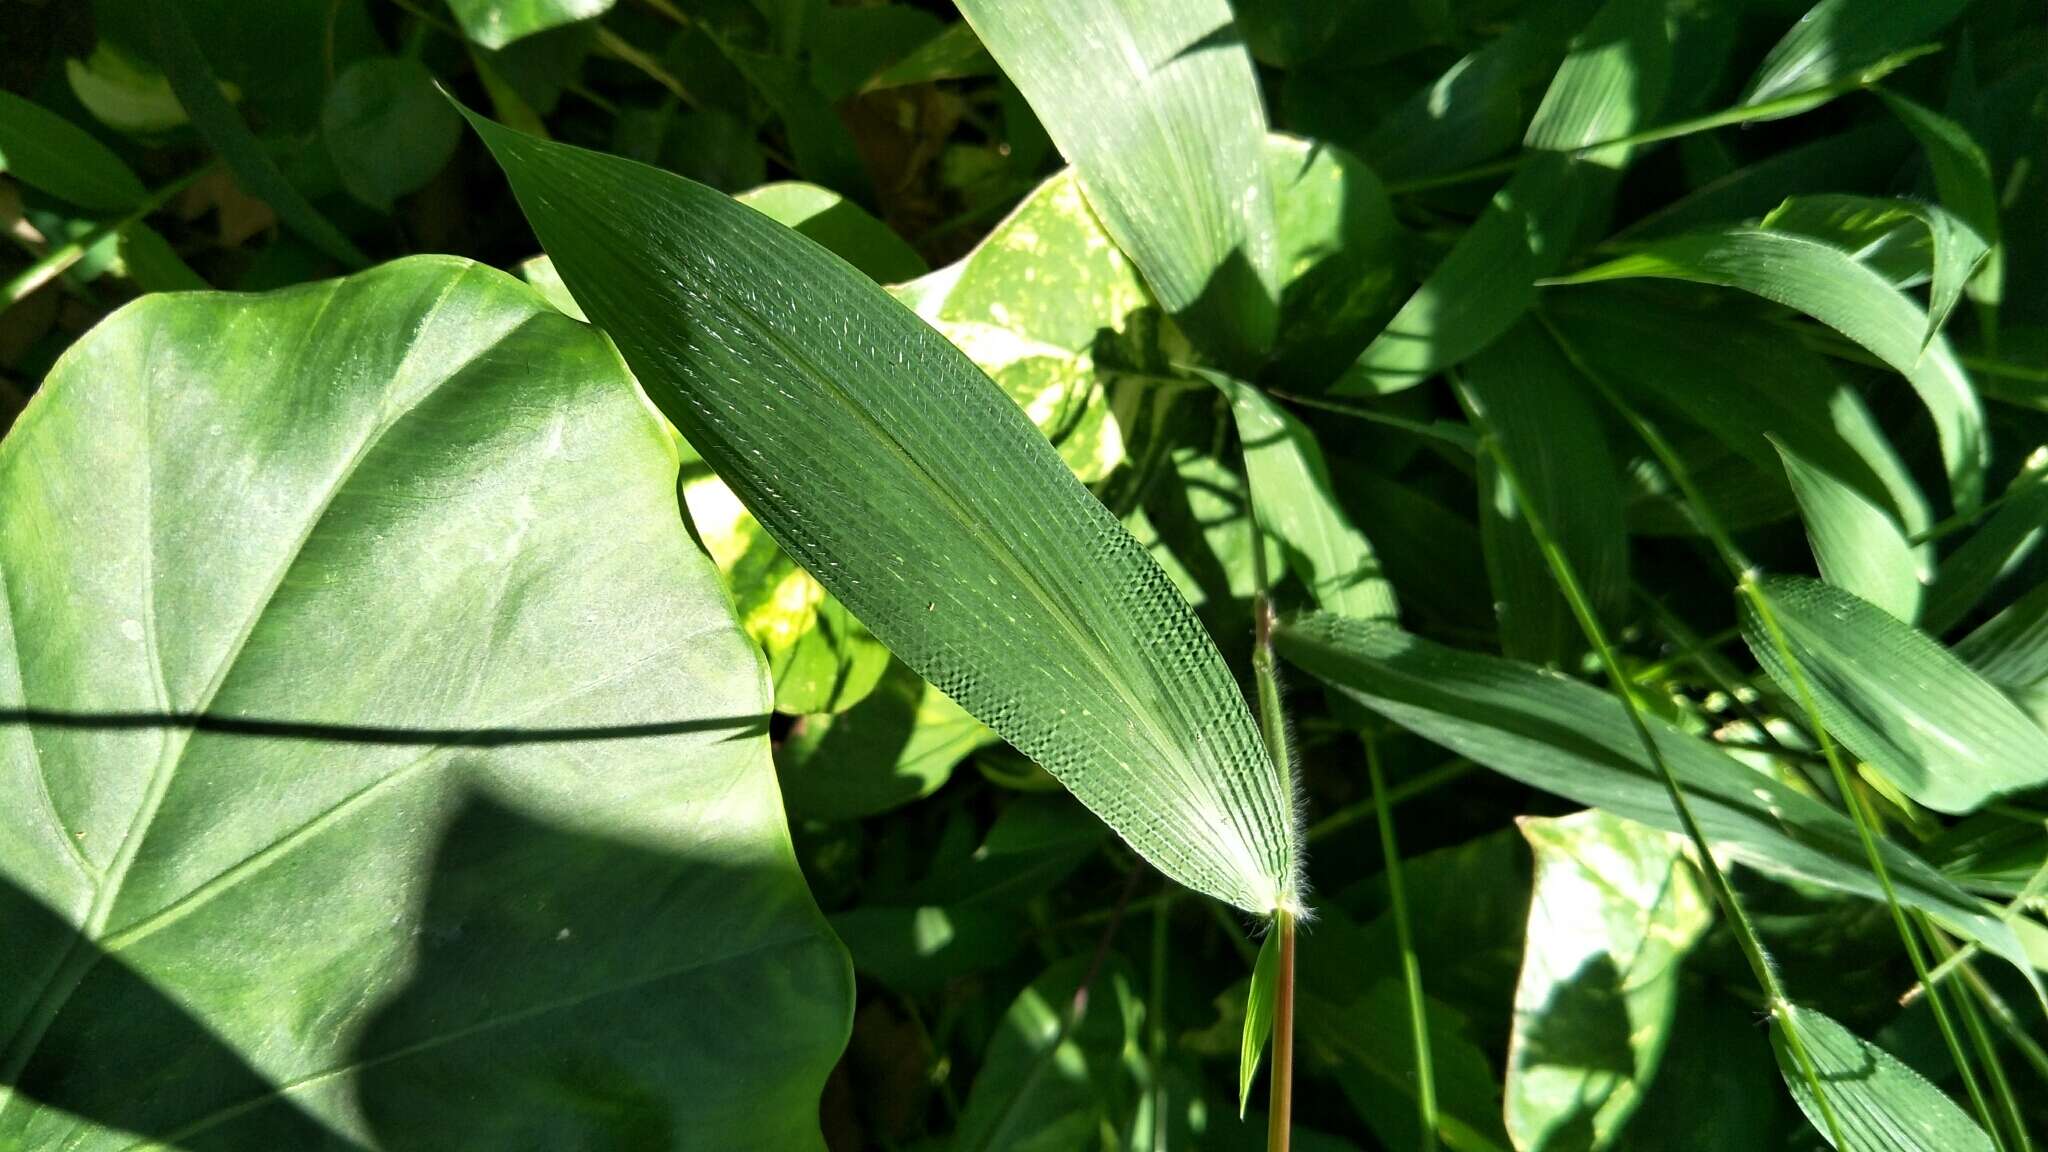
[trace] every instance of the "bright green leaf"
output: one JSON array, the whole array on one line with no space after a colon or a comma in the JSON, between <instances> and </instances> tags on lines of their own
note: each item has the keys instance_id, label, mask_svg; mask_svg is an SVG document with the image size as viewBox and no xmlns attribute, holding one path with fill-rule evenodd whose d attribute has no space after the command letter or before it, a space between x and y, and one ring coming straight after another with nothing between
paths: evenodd
<instances>
[{"instance_id":1,"label":"bright green leaf","mask_svg":"<svg viewBox=\"0 0 2048 1152\"><path fill-rule=\"evenodd\" d=\"M1277 992L1278 932L1269 932L1259 950L1248 987L1239 1058L1239 1120L1244 1119L1257 1072L1271 1037Z\"/></svg>"},{"instance_id":2,"label":"bright green leaf","mask_svg":"<svg viewBox=\"0 0 2048 1152\"><path fill-rule=\"evenodd\" d=\"M1897 619L1909 623L1916 619L1923 591L1918 564L1906 538L1889 515L1851 487L1779 443L1779 449L1819 569L1826 581L1879 607Z\"/></svg>"},{"instance_id":3,"label":"bright green leaf","mask_svg":"<svg viewBox=\"0 0 2048 1152\"><path fill-rule=\"evenodd\" d=\"M1741 102L1748 107L1781 101L1827 88L1881 62L1886 57L1913 47L1940 31L1965 7L1968 0L1819 0L1771 49L1752 78ZM1813 106L1800 101L1773 114L1788 117ZM1821 103L1825 97L1816 96L1812 103Z\"/></svg>"},{"instance_id":4,"label":"bright green leaf","mask_svg":"<svg viewBox=\"0 0 2048 1152\"><path fill-rule=\"evenodd\" d=\"M735 198L817 242L880 283L887 284L910 280L927 272L924 261L909 244L861 207L828 189L794 180L763 185L740 194Z\"/></svg>"},{"instance_id":5,"label":"bright green leaf","mask_svg":"<svg viewBox=\"0 0 2048 1152\"><path fill-rule=\"evenodd\" d=\"M1394 306L1400 282L1398 246L1402 234L1381 180L1361 161L1332 144L1276 134L1268 136L1265 157L1269 181L1275 193L1281 291L1280 328L1272 360L1262 377L1301 388L1329 381L1354 359L1376 325L1383 322Z\"/></svg>"},{"instance_id":6,"label":"bright green leaf","mask_svg":"<svg viewBox=\"0 0 2048 1152\"><path fill-rule=\"evenodd\" d=\"M2000 795L2048 783L2048 736L1990 684L1931 637L1843 590L1802 577L1780 576L1762 581L1760 589L1816 699L1823 723L1841 742L1922 805L1950 814L1968 813ZM1797 692L1787 664L1752 607L1744 605L1744 636L1760 664L1789 692Z\"/></svg>"},{"instance_id":7,"label":"bright green leaf","mask_svg":"<svg viewBox=\"0 0 2048 1152\"><path fill-rule=\"evenodd\" d=\"M1524 818L1518 823L1535 856L1536 874L1508 1057L1505 1118L1517 1148L1537 1152L1587 1152L1612 1146L1657 1072L1672 1034L1681 960L1713 919L1705 887L1685 857L1682 839L1594 810L1560 818Z\"/></svg>"},{"instance_id":8,"label":"bright green leaf","mask_svg":"<svg viewBox=\"0 0 2048 1152\"><path fill-rule=\"evenodd\" d=\"M2000 197L1990 162L1983 149L1960 124L1895 93L1882 91L1878 94L1915 136L1926 155L1941 202L1992 248L1971 284L1973 297L1985 303L1997 303L2002 295L2004 252L2001 246Z\"/></svg>"},{"instance_id":9,"label":"bright green leaf","mask_svg":"<svg viewBox=\"0 0 2048 1152\"><path fill-rule=\"evenodd\" d=\"M806 715L776 750L776 763L786 806L793 817L830 820L858 818L888 811L932 793L945 782L962 759L997 739L991 731L899 662L887 669L873 693L852 708L837 715Z\"/></svg>"},{"instance_id":10,"label":"bright green leaf","mask_svg":"<svg viewBox=\"0 0 2048 1152\"><path fill-rule=\"evenodd\" d=\"M1055 964L1020 993L1001 1018L961 1112L952 1146L964 1152L1023 1152L1082 1147L1116 1125L1111 1101L1130 1094L1130 1069L1123 1063L1127 1046L1135 1042L1140 1006L1121 964L1096 965L1089 956L1075 956Z\"/></svg>"},{"instance_id":11,"label":"bright green leaf","mask_svg":"<svg viewBox=\"0 0 2048 1152\"><path fill-rule=\"evenodd\" d=\"M1271 347L1275 333L1279 277L1273 201L1264 163L1265 116L1252 63L1236 33L1226 0L1184 0L1164 5L1138 0L1057 0L1024 4L987 0L960 0L959 6L983 43L1025 96L1070 164L1104 226L1194 342L1232 366Z\"/></svg>"},{"instance_id":12,"label":"bright green leaf","mask_svg":"<svg viewBox=\"0 0 2048 1152\"><path fill-rule=\"evenodd\" d=\"M1981 268L1990 251L1980 232L1943 207L1906 200L1827 194L1790 199L1763 219L1763 228L1807 235L1843 248L1896 283L1931 276L1929 308L1922 348L1938 334L1975 273Z\"/></svg>"},{"instance_id":13,"label":"bright green leaf","mask_svg":"<svg viewBox=\"0 0 2048 1152\"><path fill-rule=\"evenodd\" d=\"M1227 665L1157 565L1080 483L1013 402L951 344L865 277L785 228L701 185L628 161L532 139L477 119L557 268L586 310L615 340L649 394L783 547L916 671L1047 769L1148 859L1181 883L1258 914L1299 900L1292 805Z\"/></svg>"},{"instance_id":14,"label":"bright green leaf","mask_svg":"<svg viewBox=\"0 0 2048 1152\"><path fill-rule=\"evenodd\" d=\"M168 79L160 72L136 60L113 45L102 40L85 60L67 59L65 65L67 83L83 107L102 123L125 133L161 133L186 123L188 118L171 89Z\"/></svg>"},{"instance_id":15,"label":"bright green leaf","mask_svg":"<svg viewBox=\"0 0 2048 1152\"><path fill-rule=\"evenodd\" d=\"M596 1146L688 1116L690 1136L723 1148L821 1148L816 1103L851 1021L852 979L795 866L768 757L765 682L706 561L676 519L673 449L604 340L501 273L448 257L422 257L267 296L152 295L117 313L68 351L0 452L0 704L45 718L0 729L0 917L8 926L0 987L0 1144L104 1152L147 1144L222 1148Z\"/></svg>"}]
</instances>

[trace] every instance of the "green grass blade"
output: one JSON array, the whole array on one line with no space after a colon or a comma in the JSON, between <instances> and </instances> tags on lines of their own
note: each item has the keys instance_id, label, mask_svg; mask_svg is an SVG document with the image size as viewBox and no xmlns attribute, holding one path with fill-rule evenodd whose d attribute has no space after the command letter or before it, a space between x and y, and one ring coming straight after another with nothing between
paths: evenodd
<instances>
[{"instance_id":1,"label":"green grass blade","mask_svg":"<svg viewBox=\"0 0 2048 1152\"><path fill-rule=\"evenodd\" d=\"M1421 736L1527 785L1658 828L1679 832L1664 786L1633 733L1620 702L1610 694L1522 663L1437 645L1385 624L1317 614L1283 625L1276 637L1282 656L1345 695ZM1740 862L1772 875L1800 880L1871 899L1883 899L1854 826L1839 813L1742 765L1708 743L1647 717L1661 755L1685 789L1708 841ZM1926 911L2014 964L2026 965L2026 955L2011 928L1921 860L1892 844L1883 847L1901 903Z\"/></svg>"},{"instance_id":2,"label":"green grass blade","mask_svg":"<svg viewBox=\"0 0 2048 1152\"><path fill-rule=\"evenodd\" d=\"M1819 0L1768 53L1750 82L1741 103L1748 106L1772 104L1833 84L1934 35L1967 6L1967 0ZM1791 115L1806 108L1795 102L1776 114Z\"/></svg>"},{"instance_id":3,"label":"green grass blade","mask_svg":"<svg viewBox=\"0 0 2048 1152\"><path fill-rule=\"evenodd\" d=\"M1254 514L1261 529L1278 541L1289 565L1321 608L1343 615L1392 620L1398 613L1394 594L1365 535L1353 525L1336 498L1326 463L1312 431L1255 387L1217 373L1203 373L1229 399L1242 447Z\"/></svg>"},{"instance_id":4,"label":"green grass blade","mask_svg":"<svg viewBox=\"0 0 2048 1152\"><path fill-rule=\"evenodd\" d=\"M1857 490L1777 443L1819 568L1827 581L1881 608L1903 622L1915 620L1923 590L1911 548L1895 521Z\"/></svg>"},{"instance_id":5,"label":"green grass blade","mask_svg":"<svg viewBox=\"0 0 2048 1152\"><path fill-rule=\"evenodd\" d=\"M1083 487L1021 410L956 348L858 271L755 211L701 185L630 161L538 140L473 117L567 285L592 319L615 339L642 386L783 547L922 676L1046 768L1160 870L1188 886L1258 914L1299 902L1292 803L1227 665L1155 561Z\"/></svg>"},{"instance_id":6,"label":"green grass blade","mask_svg":"<svg viewBox=\"0 0 2048 1152\"><path fill-rule=\"evenodd\" d=\"M1832 1145L1843 1152L1993 1152L1994 1146L1983 1130L1943 1092L1885 1050L1857 1036L1827 1016L1807 1007L1794 1007L1773 1027L1773 1038L1786 1084L1801 1108ZM1798 1074L1786 1045L1801 1044L1826 1086L1827 1100L1843 1139L1834 1139L1819 1112L1818 1103L1806 1078Z\"/></svg>"},{"instance_id":7,"label":"green grass blade","mask_svg":"<svg viewBox=\"0 0 2048 1152\"><path fill-rule=\"evenodd\" d=\"M88 132L60 116L13 93L0 90L0 170L28 186L91 211L115 213L129 211L148 200L149 192L128 165Z\"/></svg>"},{"instance_id":8,"label":"green grass blade","mask_svg":"<svg viewBox=\"0 0 2048 1152\"><path fill-rule=\"evenodd\" d=\"M1691 234L1656 242L1630 255L1550 282L1565 285L1644 277L1685 280L1739 289L1798 310L1836 330L1905 376L1934 417L1955 507L1964 511L1980 503L1989 459L1989 441L1980 404L1963 369L1943 338L1921 347L1927 319L1919 306L1846 252L1816 240L1744 227Z\"/></svg>"},{"instance_id":9,"label":"green grass blade","mask_svg":"<svg viewBox=\"0 0 2048 1152\"><path fill-rule=\"evenodd\" d=\"M1998 796L2048 783L2048 736L1993 686L1935 640L1846 591L1806 578L1778 575L1760 583L1799 667L1810 677L1822 721L1849 748L1922 805L1951 814L1971 812ZM1782 686L1794 691L1793 670L1752 611L1745 614L1745 637L1758 660Z\"/></svg>"},{"instance_id":10,"label":"green grass blade","mask_svg":"<svg viewBox=\"0 0 2048 1152\"><path fill-rule=\"evenodd\" d=\"M1092 208L1169 312L1177 316L1195 343L1234 367L1269 348L1275 336L1279 277L1273 203L1263 160L1266 120L1255 74L1226 0L1178 0L1170 5L1130 0L959 0L959 7L984 44L1027 99L1063 155L1075 166Z\"/></svg>"}]
</instances>

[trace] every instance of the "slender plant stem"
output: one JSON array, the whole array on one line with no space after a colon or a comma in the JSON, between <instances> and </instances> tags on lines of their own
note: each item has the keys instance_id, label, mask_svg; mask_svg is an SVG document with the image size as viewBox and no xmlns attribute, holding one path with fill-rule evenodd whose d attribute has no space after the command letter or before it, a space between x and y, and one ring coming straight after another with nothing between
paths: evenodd
<instances>
[{"instance_id":1,"label":"slender plant stem","mask_svg":"<svg viewBox=\"0 0 2048 1152\"><path fill-rule=\"evenodd\" d=\"M1875 816L1867 808L1822 717L1817 697L1753 569L1710 509L1683 462L1657 429L1623 400L1599 373L1587 369L1572 347L1559 336L1560 345L1652 451L1680 490L1693 517L1710 539L1737 582L1737 594L1762 627L1789 674L1796 697L1825 760L1881 890L1896 931L1920 984L1928 989L1929 1005L1982 1125L2002 1152L2005 1144L1941 992L1934 986L1919 936L1898 897L1879 842Z\"/></svg>"},{"instance_id":2,"label":"slender plant stem","mask_svg":"<svg viewBox=\"0 0 2048 1152\"><path fill-rule=\"evenodd\" d=\"M1147 1015L1152 1120L1150 1152L1167 1152L1170 1133L1168 1096L1164 1076L1167 1042L1167 1030L1165 1021L1167 980L1169 976L1170 910L1175 893L1169 891L1154 908L1151 946L1149 994L1151 1002Z\"/></svg>"},{"instance_id":3,"label":"slender plant stem","mask_svg":"<svg viewBox=\"0 0 2048 1152\"><path fill-rule=\"evenodd\" d=\"M2000 1105L2019 1152L2034 1152L2034 1144L1996 1046L1966 986L1956 991L1956 998L1965 1028L1991 1083L1992 1093ZM1943 957L1943 964L1963 954L1922 916L1919 923L1928 940Z\"/></svg>"},{"instance_id":4,"label":"slender plant stem","mask_svg":"<svg viewBox=\"0 0 2048 1152\"><path fill-rule=\"evenodd\" d=\"M1481 430L1480 447L1491 458L1516 503L1563 596L1606 673L1647 756L1665 786L1680 825L1694 847L1710 889L1765 996L1781 1036L1811 1091L1831 1142L1838 1150L1848 1146L1812 1058L1792 1020L1796 1009L1785 992L1754 927L1716 861L1679 782L1651 732L1641 704L1594 611L1589 598L1548 526L1545 515L1532 505L1512 463L1488 431L1482 413L1470 411L1474 424Z\"/></svg>"},{"instance_id":5,"label":"slender plant stem","mask_svg":"<svg viewBox=\"0 0 2048 1152\"><path fill-rule=\"evenodd\" d=\"M1816 695L1752 568L1707 504L1683 462L1654 425L1637 413L1598 373L1589 369L1568 343L1559 338L1559 345L1654 453L1681 492L1696 523L1706 533L1736 581L1736 593L1760 625L1788 671L1796 699L1819 746L1881 890L1898 935L1918 980L1930 987L1928 1002L1981 1122L2001 1150L2004 1146L1955 1024L1939 991L1932 988L1925 953L1896 891L1878 839L1874 815L1868 811L1823 720Z\"/></svg>"},{"instance_id":6,"label":"slender plant stem","mask_svg":"<svg viewBox=\"0 0 2048 1152\"><path fill-rule=\"evenodd\" d=\"M1418 1116L1422 1130L1420 1145L1423 1152L1437 1152L1439 1117L1428 1028L1428 1020L1419 959L1414 943L1391 804L1384 801L1387 794L1376 735L1368 731L1363 737L1368 774L1373 795L1398 947L1400 951L1415 1060Z\"/></svg>"},{"instance_id":7,"label":"slender plant stem","mask_svg":"<svg viewBox=\"0 0 2048 1152\"><path fill-rule=\"evenodd\" d=\"M1298 395L1278 390L1267 390L1267 395L1291 405L1353 417L1404 431L1449 445L1469 454L1474 450L1474 440L1468 431L1456 425L1444 422L1425 422L1383 413L1366 406Z\"/></svg>"},{"instance_id":8,"label":"slender plant stem","mask_svg":"<svg viewBox=\"0 0 2048 1152\"><path fill-rule=\"evenodd\" d=\"M1290 1146L1293 1063L1296 925L1293 913L1283 908L1276 913L1275 931L1279 934L1272 1041L1272 1059L1267 1152L1287 1152Z\"/></svg>"},{"instance_id":9,"label":"slender plant stem","mask_svg":"<svg viewBox=\"0 0 2048 1152\"><path fill-rule=\"evenodd\" d=\"M1478 769L1472 761L1459 757L1425 771L1381 793L1376 787L1366 800L1347 806L1309 828L1307 835L1309 843L1324 838L1378 812L1391 808L1441 785L1460 778Z\"/></svg>"},{"instance_id":10,"label":"slender plant stem","mask_svg":"<svg viewBox=\"0 0 2048 1152\"><path fill-rule=\"evenodd\" d=\"M10 307L77 263L90 249L124 229L138 223L158 210L214 168L215 163L209 163L179 177L150 193L144 201L119 219L101 224L84 236L54 249L7 281L0 289L0 311Z\"/></svg>"}]
</instances>

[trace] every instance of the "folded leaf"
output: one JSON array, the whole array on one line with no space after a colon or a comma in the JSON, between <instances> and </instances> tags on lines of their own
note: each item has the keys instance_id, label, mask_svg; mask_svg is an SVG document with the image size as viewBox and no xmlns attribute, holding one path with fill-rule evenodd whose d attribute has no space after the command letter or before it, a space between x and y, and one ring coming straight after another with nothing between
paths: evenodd
<instances>
[{"instance_id":1,"label":"folded leaf","mask_svg":"<svg viewBox=\"0 0 2048 1152\"><path fill-rule=\"evenodd\" d=\"M1762 581L1761 590L1817 700L1822 721L1840 741L1922 805L1950 814L1967 813L2002 795L2048 783L2048 736L1994 687L1929 636L1842 589L1801 577L1781 576ZM1743 634L1759 662L1787 692L1797 692L1789 669L1753 607L1745 604Z\"/></svg>"},{"instance_id":2,"label":"folded leaf","mask_svg":"<svg viewBox=\"0 0 2048 1152\"><path fill-rule=\"evenodd\" d=\"M1993 1144L1981 1127L1949 1096L1887 1051L1859 1037L1819 1011L1794 1006L1785 1020L1773 1020L1772 1040L1784 1081L1814 1129L1834 1145L1834 1135L1801 1065L1787 1045L1786 1031L1797 1038L1815 1068L1832 1117L1848 1147L1841 1152L1992 1152Z\"/></svg>"},{"instance_id":3,"label":"folded leaf","mask_svg":"<svg viewBox=\"0 0 2048 1152\"><path fill-rule=\"evenodd\" d=\"M1922 347L1927 318L1918 305L1842 250L1813 239L1738 227L1660 240L1628 256L1552 281L1556 284L1579 284L1638 277L1687 280L1739 289L1801 311L1841 333L1904 375L1933 416L1948 474L1952 501L1959 510L1973 509L1981 499L1990 450L1982 411L1970 382L1943 338Z\"/></svg>"},{"instance_id":4,"label":"folded leaf","mask_svg":"<svg viewBox=\"0 0 2048 1152\"><path fill-rule=\"evenodd\" d=\"M1259 950L1248 989L1240 1048L1239 1073L1240 1121L1244 1118L1257 1072L1271 1036L1275 1009L1278 932L1267 935Z\"/></svg>"},{"instance_id":5,"label":"folded leaf","mask_svg":"<svg viewBox=\"0 0 2048 1152\"><path fill-rule=\"evenodd\" d=\"M1387 625L1319 614L1282 626L1275 640L1283 656L1352 700L1455 752L1524 783L1668 832L1679 828L1667 792L1617 698L1588 685L1514 661L1442 647ZM1883 899L1854 826L1840 813L1732 759L1711 745L1650 717L1649 724L1663 758L1681 783L1708 841L1737 860L1767 874L1797 879L1872 899ZM1931 914L2023 968L2026 957L2012 929L1918 858L1889 843L1882 848L1901 902Z\"/></svg>"},{"instance_id":6,"label":"folded leaf","mask_svg":"<svg viewBox=\"0 0 2048 1152\"><path fill-rule=\"evenodd\" d=\"M1272 198L1262 157L1267 124L1256 77L1225 0L1180 0L1168 5L1136 0L1044 0L1032 3L960 0L958 7L1075 169L1097 216L1191 339L1232 366L1271 347L1275 333L1279 281Z\"/></svg>"},{"instance_id":7,"label":"folded leaf","mask_svg":"<svg viewBox=\"0 0 2048 1152\"><path fill-rule=\"evenodd\" d=\"M521 205L577 301L614 338L642 386L783 547L919 674L1042 765L1169 877L1254 913L1292 905L1299 897L1291 803L1231 673L1185 602L1129 533L1087 492L1017 406L950 343L860 273L791 231L707 187L636 163L524 136L471 117L508 174Z\"/></svg>"},{"instance_id":8,"label":"folded leaf","mask_svg":"<svg viewBox=\"0 0 2048 1152\"><path fill-rule=\"evenodd\" d=\"M1763 219L1764 228L1810 236L1844 248L1897 283L1924 275L1931 278L1927 323L1922 341L1923 348L1938 334L1972 278L1989 255L1987 236L1944 207L1898 199L1825 194L1790 199Z\"/></svg>"},{"instance_id":9,"label":"folded leaf","mask_svg":"<svg viewBox=\"0 0 2048 1152\"><path fill-rule=\"evenodd\" d=\"M1998 303L2002 292L2004 254L2001 246L2000 197L1989 159L1982 148L1960 124L1895 93L1881 90L1879 94L1920 143L1927 157L1941 203L1992 248L1970 285L1973 297L1984 303Z\"/></svg>"},{"instance_id":10,"label":"folded leaf","mask_svg":"<svg viewBox=\"0 0 2048 1152\"><path fill-rule=\"evenodd\" d=\"M1536 859L1534 890L1508 1053L1505 1120L1517 1148L1561 1152L1588 1152L1613 1145L1660 1066L1671 1031L1679 989L1679 963L1713 918L1704 886L1683 853L1683 840L1594 810L1560 818L1525 818L1519 822Z\"/></svg>"},{"instance_id":11,"label":"folded leaf","mask_svg":"<svg viewBox=\"0 0 2048 1152\"><path fill-rule=\"evenodd\" d=\"M1845 483L1784 447L1778 445L1819 568L1826 581L1879 607L1899 620L1911 623L1916 617L1923 590L1912 549L1895 522L1882 510Z\"/></svg>"},{"instance_id":12,"label":"folded leaf","mask_svg":"<svg viewBox=\"0 0 2048 1152\"><path fill-rule=\"evenodd\" d=\"M798 875L769 762L766 683L707 562L676 518L673 447L604 340L502 273L450 257L421 257L271 295L152 295L117 312L67 351L0 455L0 850L0 1145L99 1152L135 1148L593 1147L636 1125L687 1115L693 1136L719 1147L820 1147L816 1104L852 1016L852 974Z\"/></svg>"}]
</instances>

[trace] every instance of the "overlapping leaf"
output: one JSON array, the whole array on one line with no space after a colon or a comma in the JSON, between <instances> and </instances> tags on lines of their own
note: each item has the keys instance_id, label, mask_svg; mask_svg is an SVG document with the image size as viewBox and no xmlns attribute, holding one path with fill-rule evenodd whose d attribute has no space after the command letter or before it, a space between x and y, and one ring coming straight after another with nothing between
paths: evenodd
<instances>
[{"instance_id":1,"label":"overlapping leaf","mask_svg":"<svg viewBox=\"0 0 2048 1152\"><path fill-rule=\"evenodd\" d=\"M1708 896L1682 849L1683 841L1595 810L1560 818L1522 820L1521 827L1536 857L1536 876L1508 1059L1505 1118L1517 1148L1537 1152L1583 1152L1613 1146L1658 1070L1671 1033L1679 987L1679 962L1712 920Z\"/></svg>"},{"instance_id":2,"label":"overlapping leaf","mask_svg":"<svg viewBox=\"0 0 2048 1152\"><path fill-rule=\"evenodd\" d=\"M1739 289L1806 313L1849 338L1905 376L1934 418L1949 479L1951 498L1959 509L1973 508L1981 499L1990 450L1982 410L1968 378L1945 340L1938 337L1922 350L1927 318L1918 305L1843 250L1808 238L1740 226L1661 240L1635 253L1555 281L1563 285L1642 277L1681 279Z\"/></svg>"},{"instance_id":3,"label":"overlapping leaf","mask_svg":"<svg viewBox=\"0 0 2048 1152\"><path fill-rule=\"evenodd\" d=\"M1883 1048L1864 1040L1821 1012L1807 1007L1794 1007L1787 1019L1773 1020L1773 1044L1786 1085L1816 1131L1835 1144L1833 1128L1838 1125L1849 1152L1989 1152L1995 1147L1984 1131L1954 1100ZM1823 1114L1806 1077L1786 1041L1787 1030L1800 1042L1820 1078L1833 1123Z\"/></svg>"},{"instance_id":4,"label":"overlapping leaf","mask_svg":"<svg viewBox=\"0 0 2048 1152\"><path fill-rule=\"evenodd\" d=\"M1271 346L1277 319L1278 280L1273 201L1262 153L1267 125L1256 79L1225 0L1185 0L1164 6L1139 0L1056 0L1029 4L960 0L959 7L990 52L1026 97L1064 156L1073 164L1091 205L1166 308L1181 320L1191 339L1232 365Z\"/></svg>"},{"instance_id":5,"label":"overlapping leaf","mask_svg":"<svg viewBox=\"0 0 2048 1152\"><path fill-rule=\"evenodd\" d=\"M1828 582L1879 607L1901 621L1911 622L1916 618L1923 590L1912 548L1893 520L1881 509L1845 483L1780 444L1779 448L1819 569Z\"/></svg>"},{"instance_id":6,"label":"overlapping leaf","mask_svg":"<svg viewBox=\"0 0 2048 1152\"><path fill-rule=\"evenodd\" d=\"M861 274L772 221L703 186L628 161L540 141L476 120L563 278L593 320L613 336L645 389L782 545L915 670L1050 771L1144 855L1180 882L1256 913L1299 900L1290 801L1227 666L1157 565L1077 480L1019 409L954 347Z\"/></svg>"},{"instance_id":7,"label":"overlapping leaf","mask_svg":"<svg viewBox=\"0 0 2048 1152\"><path fill-rule=\"evenodd\" d=\"M1444 648L1387 625L1319 614L1282 627L1276 640L1283 656L1346 696L1445 747L1527 784L1665 831L1679 828L1664 783L1647 758L1619 700L1588 685L1501 658ZM1687 792L1706 839L1738 860L1765 873L1790 877L1873 899L1882 897L1855 829L1844 816L1773 779L1748 768L1706 743L1652 718L1651 729L1663 758ZM1884 849L1901 902L1929 913L2022 967L2028 962L2011 929L1919 859L1889 844Z\"/></svg>"},{"instance_id":8,"label":"overlapping leaf","mask_svg":"<svg viewBox=\"0 0 2048 1152\"><path fill-rule=\"evenodd\" d=\"M765 682L706 561L676 519L674 450L604 340L501 273L451 258L423 257L269 296L155 295L114 315L66 354L0 452L0 710L0 922L0 1146L103 1152L146 1144L218 1148L587 1146L689 1117L691 1137L734 1148L820 1148L816 1101L851 1020L851 975L797 873L768 760Z\"/></svg>"}]
</instances>

